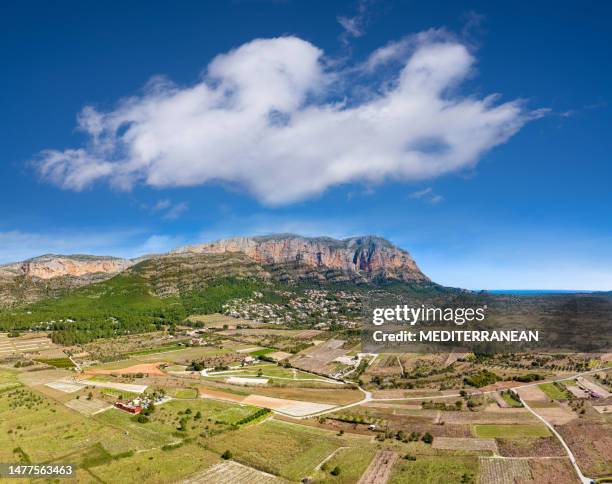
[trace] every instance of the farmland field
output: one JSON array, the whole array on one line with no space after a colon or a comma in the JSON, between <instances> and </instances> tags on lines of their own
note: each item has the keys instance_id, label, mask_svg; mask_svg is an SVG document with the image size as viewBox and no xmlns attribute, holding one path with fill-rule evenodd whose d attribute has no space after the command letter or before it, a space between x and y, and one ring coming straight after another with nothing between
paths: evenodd
<instances>
[{"instance_id":1,"label":"farmland field","mask_svg":"<svg viewBox=\"0 0 612 484\"><path fill-rule=\"evenodd\" d=\"M482 438L516 438L529 437L533 438L550 436L550 432L544 425L534 424L511 424L507 425L487 424L477 424L472 426L475 436Z\"/></svg>"},{"instance_id":2,"label":"farmland field","mask_svg":"<svg viewBox=\"0 0 612 484\"><path fill-rule=\"evenodd\" d=\"M352 484L356 483L369 466L376 452L374 446L356 446L358 447L340 448L314 475L315 481L333 484ZM339 474L334 476L331 472L336 468L340 470Z\"/></svg>"},{"instance_id":3,"label":"farmland field","mask_svg":"<svg viewBox=\"0 0 612 484\"><path fill-rule=\"evenodd\" d=\"M528 460L511 460L495 458L481 458L480 462L481 466L481 484L503 484L528 480L532 477Z\"/></svg>"},{"instance_id":4,"label":"farmland field","mask_svg":"<svg viewBox=\"0 0 612 484\"><path fill-rule=\"evenodd\" d=\"M421 484L460 483L464 475L471 476L474 480L470 482L477 482L476 477L478 473L478 462L476 457L452 456L417 456L416 461L411 461L400 458L396 463L393 469L389 480L389 484L402 484L417 483Z\"/></svg>"},{"instance_id":5,"label":"farmland field","mask_svg":"<svg viewBox=\"0 0 612 484\"><path fill-rule=\"evenodd\" d=\"M545 383L537 386L551 399L554 400L568 400L568 392L564 389L558 388L560 387L552 383Z\"/></svg>"},{"instance_id":6,"label":"farmland field","mask_svg":"<svg viewBox=\"0 0 612 484\"><path fill-rule=\"evenodd\" d=\"M235 432L228 433L213 437L209 440L209 448L218 453L222 453L229 449L237 461L266 472L282 476L289 479L298 480L310 474L320 462L339 447L344 446L349 437L339 438L332 433L308 427L276 421L267 421L261 424L250 426Z\"/></svg>"},{"instance_id":7,"label":"farmland field","mask_svg":"<svg viewBox=\"0 0 612 484\"><path fill-rule=\"evenodd\" d=\"M0 393L0 462L14 462L13 449L19 448L21 460L39 463L60 459L70 455L71 462L78 463L95 447L101 447L108 453L112 455L145 447L146 442L135 436L127 438L122 430L102 425L94 420L69 409L60 404L26 388L22 387Z\"/></svg>"},{"instance_id":8,"label":"farmland field","mask_svg":"<svg viewBox=\"0 0 612 484\"><path fill-rule=\"evenodd\" d=\"M219 462L219 457L215 454L195 445L185 445L174 449L168 450L152 449L117 460L102 461L100 465L91 467L87 470L91 475L103 482L118 482L117 477L121 476L122 482L143 482L155 484L161 484L178 481Z\"/></svg>"}]
</instances>

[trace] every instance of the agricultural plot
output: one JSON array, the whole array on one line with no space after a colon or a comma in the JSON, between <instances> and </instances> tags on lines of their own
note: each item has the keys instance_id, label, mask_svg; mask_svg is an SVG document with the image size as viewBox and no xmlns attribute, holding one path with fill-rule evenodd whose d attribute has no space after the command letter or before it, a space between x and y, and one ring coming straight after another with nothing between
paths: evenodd
<instances>
[{"instance_id":1,"label":"agricultural plot","mask_svg":"<svg viewBox=\"0 0 612 484\"><path fill-rule=\"evenodd\" d=\"M36 335L35 334L9 338L5 332L0 335L0 357L8 356L12 354L35 353L47 350L55 349L59 347L53 343L46 335L42 336Z\"/></svg>"},{"instance_id":2,"label":"agricultural plot","mask_svg":"<svg viewBox=\"0 0 612 484\"><path fill-rule=\"evenodd\" d=\"M172 388L168 390L168 394L174 398L183 399L194 399L198 397L198 392L196 388Z\"/></svg>"},{"instance_id":3,"label":"agricultural plot","mask_svg":"<svg viewBox=\"0 0 612 484\"><path fill-rule=\"evenodd\" d=\"M333 365L329 365L337 358L345 355L349 352L341 348L344 343L344 340L339 340L331 339L307 350L299 354L296 358L292 360L292 365L298 368L311 372L328 374L334 371Z\"/></svg>"},{"instance_id":4,"label":"agricultural plot","mask_svg":"<svg viewBox=\"0 0 612 484\"><path fill-rule=\"evenodd\" d=\"M476 437L483 438L528 438L547 437L551 435L547 427L542 424L512 424L508 425L488 424L477 424L473 426L473 430Z\"/></svg>"},{"instance_id":5,"label":"agricultural plot","mask_svg":"<svg viewBox=\"0 0 612 484\"><path fill-rule=\"evenodd\" d=\"M385 484L389 479L393 467L398 458L397 452L386 450L381 450L376 455L358 482L358 484Z\"/></svg>"},{"instance_id":6,"label":"agricultural plot","mask_svg":"<svg viewBox=\"0 0 612 484\"><path fill-rule=\"evenodd\" d=\"M561 435L574 454L578 462L584 473L590 476L604 476L612 474L612 424L599 421L592 421L577 419L565 425L558 426L557 430Z\"/></svg>"},{"instance_id":7,"label":"agricultural plot","mask_svg":"<svg viewBox=\"0 0 612 484\"><path fill-rule=\"evenodd\" d=\"M455 483L463 482L464 476L470 477L474 483L478 473L478 463L477 458L469 456L448 456L417 456L415 461L399 459L393 469L389 481L390 484L409 484L413 483L426 484Z\"/></svg>"},{"instance_id":8,"label":"agricultural plot","mask_svg":"<svg viewBox=\"0 0 612 484\"><path fill-rule=\"evenodd\" d=\"M156 407L154 412L149 417L149 422L140 424L134 416L126 412L113 408L94 417L99 422L128 431L130 435L136 435L154 445L158 447L179 443L186 439L194 437L205 431L206 427L216 430L226 430L244 418L255 413L258 409L252 406L245 405L241 406L222 402L198 399L199 400L172 400Z\"/></svg>"},{"instance_id":9,"label":"agricultural plot","mask_svg":"<svg viewBox=\"0 0 612 484\"><path fill-rule=\"evenodd\" d=\"M79 464L90 453L92 448L102 448L110 455L143 448L147 443L134 436L128 438L121 429L104 426L97 422L65 407L24 387L0 393L0 462L10 462L21 461L39 463L63 459L67 455L72 463ZM15 448L20 448L18 459L12 454Z\"/></svg>"},{"instance_id":10,"label":"agricultural plot","mask_svg":"<svg viewBox=\"0 0 612 484\"><path fill-rule=\"evenodd\" d=\"M86 398L80 398L78 399L72 399L65 403L67 407L77 411L82 414L86 416L90 416L101 412L110 409L111 407L108 403L94 398L90 399Z\"/></svg>"},{"instance_id":11,"label":"agricultural plot","mask_svg":"<svg viewBox=\"0 0 612 484\"><path fill-rule=\"evenodd\" d=\"M531 481L532 477L530 466L528 460L524 459L509 459L482 457L480 459L480 484L503 484L527 481Z\"/></svg>"},{"instance_id":12,"label":"agricultural plot","mask_svg":"<svg viewBox=\"0 0 612 484\"><path fill-rule=\"evenodd\" d=\"M357 446L353 447L339 448L333 455L320 465L319 469L313 475L315 482L320 482L330 484L353 484L357 482L368 468L376 453L374 446ZM336 475L332 474L335 468L339 471Z\"/></svg>"},{"instance_id":13,"label":"agricultural plot","mask_svg":"<svg viewBox=\"0 0 612 484\"><path fill-rule=\"evenodd\" d=\"M437 437L431 447L436 449L451 450L480 451L487 451L497 455L498 451L498 447L495 439L463 438L459 438Z\"/></svg>"},{"instance_id":14,"label":"agricultural plot","mask_svg":"<svg viewBox=\"0 0 612 484\"><path fill-rule=\"evenodd\" d=\"M279 484L284 481L275 476L244 465L233 461L228 461L216 464L205 470L190 477L183 482L183 484Z\"/></svg>"},{"instance_id":15,"label":"agricultural plot","mask_svg":"<svg viewBox=\"0 0 612 484\"><path fill-rule=\"evenodd\" d=\"M83 389L85 385L74 381L69 379L63 379L65 380L60 380L52 382L46 384L46 386L55 390L60 391L66 393L75 393Z\"/></svg>"},{"instance_id":16,"label":"agricultural plot","mask_svg":"<svg viewBox=\"0 0 612 484\"><path fill-rule=\"evenodd\" d=\"M237 461L268 473L281 476L296 481L310 475L319 463L339 447L346 445L347 437L339 438L332 433L308 427L271 420L261 424L250 426L235 432L228 433L213 437L208 441L209 448L219 453L229 450Z\"/></svg>"},{"instance_id":17,"label":"agricultural plot","mask_svg":"<svg viewBox=\"0 0 612 484\"><path fill-rule=\"evenodd\" d=\"M554 405L556 406L545 407L537 409L537 413L542 417L548 422L554 425L562 425L570 422L578 418L578 415L570 409L564 406Z\"/></svg>"},{"instance_id":18,"label":"agricultural plot","mask_svg":"<svg viewBox=\"0 0 612 484\"><path fill-rule=\"evenodd\" d=\"M517 390L519 394L525 401L532 402L546 402L550 400L550 399L546 393L536 385L532 385L532 386L521 388Z\"/></svg>"},{"instance_id":19,"label":"agricultural plot","mask_svg":"<svg viewBox=\"0 0 612 484\"><path fill-rule=\"evenodd\" d=\"M216 464L219 460L217 455L198 446L189 444L172 449L165 450L157 449L149 449L143 452L134 453L121 459L100 459L98 465L89 467L87 471L93 477L83 481L91 481L113 483L118 482L118 476L122 477L121 482L143 482L154 484L166 484L170 482L179 482L191 475Z\"/></svg>"},{"instance_id":20,"label":"agricultural plot","mask_svg":"<svg viewBox=\"0 0 612 484\"><path fill-rule=\"evenodd\" d=\"M563 385L559 383L545 383L537 386L552 400L568 400L569 396L567 391Z\"/></svg>"},{"instance_id":21,"label":"agricultural plot","mask_svg":"<svg viewBox=\"0 0 612 484\"><path fill-rule=\"evenodd\" d=\"M559 440L555 437L551 436L549 437L509 439L501 438L494 439L497 443L498 451L501 456L508 457L562 457L567 455Z\"/></svg>"},{"instance_id":22,"label":"agricultural plot","mask_svg":"<svg viewBox=\"0 0 612 484\"><path fill-rule=\"evenodd\" d=\"M145 364L130 365L125 367L114 368L110 369L101 368L89 369L84 372L87 375L137 375L141 374L143 375L164 376L165 374L159 367L161 363L149 363Z\"/></svg>"},{"instance_id":23,"label":"agricultural plot","mask_svg":"<svg viewBox=\"0 0 612 484\"><path fill-rule=\"evenodd\" d=\"M530 459L529 464L533 482L537 484L543 483L560 484L576 484L576 476L575 471L568 458L563 457L556 459Z\"/></svg>"}]
</instances>

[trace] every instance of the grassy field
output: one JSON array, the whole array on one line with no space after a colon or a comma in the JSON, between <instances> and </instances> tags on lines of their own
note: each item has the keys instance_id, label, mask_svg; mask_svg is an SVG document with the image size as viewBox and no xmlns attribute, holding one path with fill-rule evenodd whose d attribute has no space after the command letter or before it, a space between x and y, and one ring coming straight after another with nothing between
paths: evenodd
<instances>
[{"instance_id":1,"label":"grassy field","mask_svg":"<svg viewBox=\"0 0 612 484\"><path fill-rule=\"evenodd\" d=\"M179 350L186 348L182 345L167 345L165 346L130 352L126 356L137 356L153 354Z\"/></svg>"},{"instance_id":2,"label":"grassy field","mask_svg":"<svg viewBox=\"0 0 612 484\"><path fill-rule=\"evenodd\" d=\"M157 407L149 417L150 421L146 423L139 423L133 415L117 409L111 409L93 417L98 421L106 425L127 430L130 434L149 441L153 445L159 447L183 441L185 439L196 437L208 427L218 430L227 430L227 427L256 412L258 408L247 405L239 405L211 400L197 399L199 400L173 400Z\"/></svg>"},{"instance_id":3,"label":"grassy field","mask_svg":"<svg viewBox=\"0 0 612 484\"><path fill-rule=\"evenodd\" d=\"M237 461L264 471L282 476L292 480L299 480L306 476L311 475L317 465L339 447L347 445L348 437L337 437L333 433L307 427L275 421L267 421L261 424L250 426L235 432L227 433L211 438L209 442L209 448L220 454L229 449Z\"/></svg>"},{"instance_id":4,"label":"grassy field","mask_svg":"<svg viewBox=\"0 0 612 484\"><path fill-rule=\"evenodd\" d=\"M52 358L50 359L36 359L35 361L59 368L72 368L76 365L68 358Z\"/></svg>"},{"instance_id":5,"label":"grassy field","mask_svg":"<svg viewBox=\"0 0 612 484\"><path fill-rule=\"evenodd\" d=\"M249 352L250 356L256 357L265 355L269 353L275 352L276 350L272 348L263 348L261 349L250 353Z\"/></svg>"},{"instance_id":6,"label":"grassy field","mask_svg":"<svg viewBox=\"0 0 612 484\"><path fill-rule=\"evenodd\" d=\"M502 397L504 401L510 405L512 407L518 408L523 407L522 403L519 401L513 398L510 394L506 393L502 393L501 397Z\"/></svg>"},{"instance_id":7,"label":"grassy field","mask_svg":"<svg viewBox=\"0 0 612 484\"><path fill-rule=\"evenodd\" d=\"M569 397L567 390L563 389L563 390L553 383L545 383L538 386L548 397L554 400L567 400Z\"/></svg>"},{"instance_id":8,"label":"grassy field","mask_svg":"<svg viewBox=\"0 0 612 484\"><path fill-rule=\"evenodd\" d=\"M400 458L396 463L389 480L389 484L402 484L415 483L424 484L457 483L463 482L464 476L471 476L473 480L466 482L477 482L478 466L478 461L476 457L458 456L418 456L415 462Z\"/></svg>"},{"instance_id":9,"label":"grassy field","mask_svg":"<svg viewBox=\"0 0 612 484\"><path fill-rule=\"evenodd\" d=\"M0 393L0 462L29 461L35 463L43 463L53 460L80 464L94 449L103 448L105 453L112 456L123 452L145 448L147 442L135 436L127 437L122 430L102 425L71 410L58 403L24 387L20 387ZM13 449L20 449L18 454L14 454ZM5 379L7 374L0 372Z\"/></svg>"},{"instance_id":10,"label":"grassy field","mask_svg":"<svg viewBox=\"0 0 612 484\"><path fill-rule=\"evenodd\" d=\"M106 363L92 367L94 369L119 369L139 364L143 364L160 362L177 363L187 363L205 357L222 355L233 352L230 349L214 347L179 347L180 349L171 351L148 353L144 353L127 359Z\"/></svg>"},{"instance_id":11,"label":"grassy field","mask_svg":"<svg viewBox=\"0 0 612 484\"><path fill-rule=\"evenodd\" d=\"M318 471L313 475L316 482L320 482L334 484L355 484L368 467L376 452L375 446L358 446L338 450L324 465L323 468ZM336 466L341 472L337 475L332 475L331 472Z\"/></svg>"},{"instance_id":12,"label":"grassy field","mask_svg":"<svg viewBox=\"0 0 612 484\"><path fill-rule=\"evenodd\" d=\"M121 482L142 482L157 484L179 481L216 463L220 459L217 455L193 444L189 444L172 450L166 450L154 449L140 453L118 460L114 460L88 469L89 473L104 482L118 482L117 477L121 476Z\"/></svg>"},{"instance_id":13,"label":"grassy field","mask_svg":"<svg viewBox=\"0 0 612 484\"><path fill-rule=\"evenodd\" d=\"M183 399L193 399L197 398L198 394L197 389L193 388L173 388L168 390L168 394L176 398Z\"/></svg>"},{"instance_id":14,"label":"grassy field","mask_svg":"<svg viewBox=\"0 0 612 484\"><path fill-rule=\"evenodd\" d=\"M229 377L256 377L261 369L262 377L270 378L289 379L308 379L323 378L299 370L295 370L291 368L286 368L273 364L263 364L247 367L236 371L226 372L216 375L211 375L207 378L213 379L224 380Z\"/></svg>"},{"instance_id":15,"label":"grassy field","mask_svg":"<svg viewBox=\"0 0 612 484\"><path fill-rule=\"evenodd\" d=\"M510 424L506 425L500 424L477 424L473 426L474 436L481 438L502 438L547 437L551 435L549 431L544 425L536 424Z\"/></svg>"}]
</instances>

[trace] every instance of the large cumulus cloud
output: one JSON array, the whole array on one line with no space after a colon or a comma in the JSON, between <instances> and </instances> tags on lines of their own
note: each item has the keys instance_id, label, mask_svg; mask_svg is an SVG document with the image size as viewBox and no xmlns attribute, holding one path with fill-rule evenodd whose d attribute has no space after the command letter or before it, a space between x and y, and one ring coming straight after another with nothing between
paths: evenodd
<instances>
[{"instance_id":1,"label":"large cumulus cloud","mask_svg":"<svg viewBox=\"0 0 612 484\"><path fill-rule=\"evenodd\" d=\"M319 48L296 37L257 39L213 59L198 83L182 88L162 78L152 80L141 95L120 101L114 109L103 113L88 105L78 116L78 126L89 138L83 147L43 151L36 162L39 173L45 179L66 189L79 190L102 180L126 190L138 182L157 187L193 186L213 182L240 186L266 205L284 204L314 196L333 186L353 182L378 183L386 179L409 180L427 179L473 166L486 151L504 142L534 116L518 100L500 103L494 95L481 98L464 94L458 85L472 73L475 60L468 48L439 30L420 34L379 49L360 65L349 68L327 61Z\"/></svg>"}]
</instances>

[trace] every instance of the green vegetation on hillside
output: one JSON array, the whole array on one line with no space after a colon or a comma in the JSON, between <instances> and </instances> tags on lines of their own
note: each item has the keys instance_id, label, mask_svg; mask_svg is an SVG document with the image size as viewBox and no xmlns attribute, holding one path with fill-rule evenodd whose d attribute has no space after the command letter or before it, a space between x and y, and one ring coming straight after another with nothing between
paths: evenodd
<instances>
[{"instance_id":1,"label":"green vegetation on hillside","mask_svg":"<svg viewBox=\"0 0 612 484\"><path fill-rule=\"evenodd\" d=\"M0 311L0 331L9 331L33 329L52 330L51 337L55 343L67 345L86 343L95 339L158 330L161 326L180 323L190 314L206 314L219 312L223 304L232 299L251 295L254 290L265 291L261 281L253 279L241 279L234 277L219 278L197 289L187 288L185 292L167 297L158 296L150 280L134 272L125 272L106 281L76 289L60 297L41 301L21 308Z\"/></svg>"}]
</instances>

